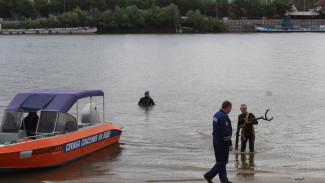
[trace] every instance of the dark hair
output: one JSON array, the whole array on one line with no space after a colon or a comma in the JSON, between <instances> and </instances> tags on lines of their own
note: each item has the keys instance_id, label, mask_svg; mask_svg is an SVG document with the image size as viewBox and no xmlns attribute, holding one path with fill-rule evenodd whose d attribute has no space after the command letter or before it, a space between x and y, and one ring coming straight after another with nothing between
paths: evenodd
<instances>
[{"instance_id":1,"label":"dark hair","mask_svg":"<svg viewBox=\"0 0 325 183\"><path fill-rule=\"evenodd\" d=\"M227 101L224 101L222 104L222 109L227 109L228 107L232 107L232 106L231 102Z\"/></svg>"}]
</instances>

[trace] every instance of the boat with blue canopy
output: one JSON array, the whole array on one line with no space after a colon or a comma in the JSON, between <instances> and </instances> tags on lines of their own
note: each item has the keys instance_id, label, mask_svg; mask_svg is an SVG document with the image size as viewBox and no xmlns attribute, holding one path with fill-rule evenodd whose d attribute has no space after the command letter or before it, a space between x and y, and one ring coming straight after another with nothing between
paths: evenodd
<instances>
[{"instance_id":1,"label":"boat with blue canopy","mask_svg":"<svg viewBox=\"0 0 325 183\"><path fill-rule=\"evenodd\" d=\"M0 126L0 172L4 172L23 169L56 166L64 164L93 152L114 144L118 142L123 129L104 120L105 118L105 103L104 92L100 90L33 90L20 93L15 96L4 111L2 122ZM80 113L79 106L84 106ZM103 104L98 106L96 102Z\"/></svg>"}]
</instances>

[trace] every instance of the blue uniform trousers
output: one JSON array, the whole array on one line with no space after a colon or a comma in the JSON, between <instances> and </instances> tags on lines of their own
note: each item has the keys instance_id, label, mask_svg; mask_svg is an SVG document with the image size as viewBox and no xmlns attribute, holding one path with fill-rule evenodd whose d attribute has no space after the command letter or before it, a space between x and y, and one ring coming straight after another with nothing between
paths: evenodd
<instances>
[{"instance_id":1,"label":"blue uniform trousers","mask_svg":"<svg viewBox=\"0 0 325 183\"><path fill-rule=\"evenodd\" d=\"M214 139L213 142L215 154L216 162L212 169L205 174L206 177L212 179L218 174L219 174L219 178L221 182L226 182L228 181L226 169L226 164L228 163L229 153L229 147L224 144L224 142L217 140Z\"/></svg>"}]
</instances>

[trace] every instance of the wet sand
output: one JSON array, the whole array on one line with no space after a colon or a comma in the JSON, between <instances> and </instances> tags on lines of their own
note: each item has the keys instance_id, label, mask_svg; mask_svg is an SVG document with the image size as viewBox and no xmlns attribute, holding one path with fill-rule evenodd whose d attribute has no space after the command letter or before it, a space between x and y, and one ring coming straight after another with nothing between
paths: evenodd
<instances>
[{"instance_id":1,"label":"wet sand","mask_svg":"<svg viewBox=\"0 0 325 183\"><path fill-rule=\"evenodd\" d=\"M271 176L267 176L265 177L256 177L252 179L245 179L234 177L229 177L230 181L231 181L234 183L245 183L249 182L254 183L308 183L323 183L325 182L325 178L306 178L303 180L295 180L294 178L290 177L283 177ZM207 182L206 180L202 178L203 179L197 179L177 180L160 180L146 181L144 182L161 183L167 182L170 183L201 183ZM215 180L213 180L214 183L218 183L220 182L218 178Z\"/></svg>"},{"instance_id":2,"label":"wet sand","mask_svg":"<svg viewBox=\"0 0 325 183\"><path fill-rule=\"evenodd\" d=\"M269 174L265 175L257 175L253 177L247 177L232 175L229 176L229 180L233 182L234 183L248 183L246 182L255 183L308 183L324 183L325 181L325 177L305 177L304 180L295 180L295 177L283 175L276 175ZM68 180L63 182L80 182L84 183L89 182L97 182L120 183L201 183L208 182L202 177L203 178L183 179L173 179L139 180L121 178L117 175L109 175L111 176L103 177L105 176L99 177L85 178L77 180ZM220 183L220 182L217 176L213 182L216 183Z\"/></svg>"},{"instance_id":3,"label":"wet sand","mask_svg":"<svg viewBox=\"0 0 325 183\"><path fill-rule=\"evenodd\" d=\"M325 181L324 177L323 179L312 178L303 180L295 180L283 178L270 177L264 179L264 178L252 180L230 180L234 183L248 183L246 182L255 183L308 183L324 183ZM165 182L172 183L199 183L208 182L206 181L202 179L203 180L184 180L168 181L164 180L160 181L151 181L149 182L161 183ZM214 183L218 183L221 181L214 181Z\"/></svg>"},{"instance_id":4,"label":"wet sand","mask_svg":"<svg viewBox=\"0 0 325 183\"><path fill-rule=\"evenodd\" d=\"M235 183L248 183L246 182L255 183L308 183L323 183L325 182L325 178L306 178L303 180L294 180L294 178L286 177L259 177L261 178L256 178L252 180L238 180L237 178L231 179L229 180ZM130 180L110 179L99 179L91 180L91 182L98 182L119 183L137 183L135 182L144 183L203 183L208 182L202 178L203 179L193 179L173 180L158 180L140 181ZM90 181L84 180L76 180L74 181L68 181L71 182L80 182L85 183ZM214 183L220 183L220 181L218 180L214 180Z\"/></svg>"},{"instance_id":5,"label":"wet sand","mask_svg":"<svg viewBox=\"0 0 325 183\"><path fill-rule=\"evenodd\" d=\"M234 176L229 176L229 180L233 182L234 183L245 183L249 182L254 183L308 183L324 183L325 181L325 177L306 177L302 180L295 180L295 177L282 175L263 175L261 176L248 177ZM145 181L143 182L161 183L165 183L163 182L170 183L202 183L207 182L204 178L200 179L196 179L192 179L174 180L158 180ZM217 177L212 181L215 183L220 183L219 178Z\"/></svg>"}]
</instances>

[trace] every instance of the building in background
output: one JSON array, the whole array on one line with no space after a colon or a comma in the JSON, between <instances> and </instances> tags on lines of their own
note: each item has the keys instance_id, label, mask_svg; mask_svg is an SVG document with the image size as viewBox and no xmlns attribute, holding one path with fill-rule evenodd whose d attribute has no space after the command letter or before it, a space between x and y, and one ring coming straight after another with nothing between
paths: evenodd
<instances>
[{"instance_id":1,"label":"building in background","mask_svg":"<svg viewBox=\"0 0 325 183\"><path fill-rule=\"evenodd\" d=\"M325 11L325 0L320 0L319 2L315 3L313 7L313 11L317 12L321 12L324 13Z\"/></svg>"},{"instance_id":2,"label":"building in background","mask_svg":"<svg viewBox=\"0 0 325 183\"><path fill-rule=\"evenodd\" d=\"M284 14L292 19L324 19L325 17L325 0L320 0L320 1L316 3L313 5L313 9L309 9L308 11L298 11L286 12L288 13Z\"/></svg>"}]
</instances>

